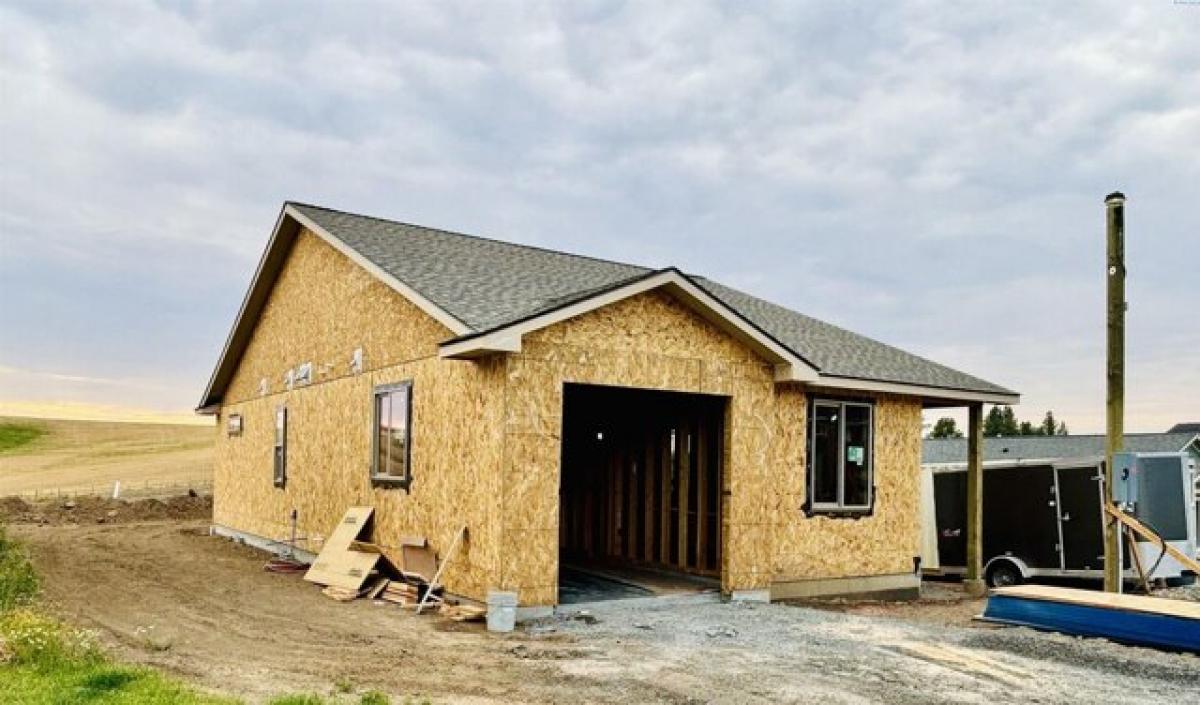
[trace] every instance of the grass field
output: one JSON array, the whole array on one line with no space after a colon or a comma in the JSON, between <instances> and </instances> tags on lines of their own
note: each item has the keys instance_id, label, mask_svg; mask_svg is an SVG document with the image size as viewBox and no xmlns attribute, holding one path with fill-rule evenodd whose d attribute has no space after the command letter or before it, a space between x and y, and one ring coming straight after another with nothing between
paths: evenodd
<instances>
[{"instance_id":1,"label":"grass field","mask_svg":"<svg viewBox=\"0 0 1200 705\"><path fill-rule=\"evenodd\" d=\"M211 482L214 432L212 427L160 424L16 418L0 418L0 496L37 493L74 493L111 490L114 481L120 481L124 490L133 493L147 486Z\"/></svg>"},{"instance_id":2,"label":"grass field","mask_svg":"<svg viewBox=\"0 0 1200 705\"><path fill-rule=\"evenodd\" d=\"M31 443L46 433L44 427L37 423L26 421L9 420L0 423L0 454L14 452Z\"/></svg>"}]
</instances>

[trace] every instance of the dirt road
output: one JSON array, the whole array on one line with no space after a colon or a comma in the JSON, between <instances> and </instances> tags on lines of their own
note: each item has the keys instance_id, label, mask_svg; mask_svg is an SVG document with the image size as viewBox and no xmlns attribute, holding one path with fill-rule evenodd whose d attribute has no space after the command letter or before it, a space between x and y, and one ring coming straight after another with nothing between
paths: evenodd
<instances>
[{"instance_id":1,"label":"dirt road","mask_svg":"<svg viewBox=\"0 0 1200 705\"><path fill-rule=\"evenodd\" d=\"M203 521L165 523L12 527L30 544L50 598L73 621L99 629L123 657L178 673L206 688L260 701L271 695L300 690L328 692L339 679L398 695L426 695L436 702L726 702L941 703L1196 702L1199 658L1015 629L975 628L777 605L740 606L715 603L633 608L619 603L592 611L599 623L560 618L509 636L488 635L480 625L460 625L365 601L335 603L298 577L263 572L264 554L206 535Z\"/></svg>"},{"instance_id":2,"label":"dirt road","mask_svg":"<svg viewBox=\"0 0 1200 705\"><path fill-rule=\"evenodd\" d=\"M114 482L120 480L125 494L136 493L147 485L194 483L198 486L211 483L215 433L211 427L164 424L82 421L51 419L8 419L40 427L46 433L28 445L0 455L0 496L41 492L110 492Z\"/></svg>"}]
</instances>

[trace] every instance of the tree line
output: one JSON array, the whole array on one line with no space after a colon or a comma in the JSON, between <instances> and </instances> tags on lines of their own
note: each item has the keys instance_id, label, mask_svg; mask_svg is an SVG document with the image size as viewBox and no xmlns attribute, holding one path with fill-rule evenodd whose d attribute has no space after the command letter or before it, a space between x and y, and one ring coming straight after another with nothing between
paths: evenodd
<instances>
[{"instance_id":1,"label":"tree line","mask_svg":"<svg viewBox=\"0 0 1200 705\"><path fill-rule=\"evenodd\" d=\"M1070 433L1065 423L1055 419L1052 411L1047 411L1042 421L1036 425L1029 421L1019 421L1010 406L993 406L984 419L983 428L983 436L989 437L1034 436L1066 436ZM935 423L928 438L961 438L965 435L957 426L955 419L945 416Z\"/></svg>"}]
</instances>

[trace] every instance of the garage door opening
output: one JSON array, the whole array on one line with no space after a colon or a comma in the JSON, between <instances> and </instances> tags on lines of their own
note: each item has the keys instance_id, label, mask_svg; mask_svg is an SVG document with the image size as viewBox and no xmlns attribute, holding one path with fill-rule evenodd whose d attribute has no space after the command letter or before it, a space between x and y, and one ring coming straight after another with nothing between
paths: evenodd
<instances>
[{"instance_id":1,"label":"garage door opening","mask_svg":"<svg viewBox=\"0 0 1200 705\"><path fill-rule=\"evenodd\" d=\"M559 603L566 603L716 589L720 577L721 556L722 466L726 397L570 384L565 386L560 497L560 570Z\"/></svg>"}]
</instances>

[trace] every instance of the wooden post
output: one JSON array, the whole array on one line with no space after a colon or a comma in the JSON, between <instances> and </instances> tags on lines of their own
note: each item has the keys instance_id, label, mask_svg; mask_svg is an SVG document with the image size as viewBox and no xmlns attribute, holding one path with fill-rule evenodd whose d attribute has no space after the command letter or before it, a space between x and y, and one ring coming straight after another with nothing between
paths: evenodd
<instances>
[{"instance_id":1,"label":"wooden post","mask_svg":"<svg viewBox=\"0 0 1200 705\"><path fill-rule=\"evenodd\" d=\"M1124 195L1115 191L1106 197L1107 271L1107 319L1106 404L1105 501L1110 500L1113 483L1113 455L1123 449L1125 316L1126 304L1125 298L1124 225ZM1104 554L1105 560L1104 589L1108 592L1119 592L1121 587L1121 574L1118 524L1110 517L1106 517L1104 528Z\"/></svg>"},{"instance_id":2,"label":"wooden post","mask_svg":"<svg viewBox=\"0 0 1200 705\"><path fill-rule=\"evenodd\" d=\"M974 403L969 406L968 431L967 482L966 568L964 588L967 593L973 596L981 596L986 593L986 585L983 578L982 526L983 510L983 474L982 451L983 440L982 427L982 403Z\"/></svg>"},{"instance_id":3,"label":"wooden post","mask_svg":"<svg viewBox=\"0 0 1200 705\"><path fill-rule=\"evenodd\" d=\"M643 547L642 560L647 563L652 562L654 557L655 515L655 483L658 475L656 471L655 430L651 429L644 432L644 453L643 480L644 486L643 505Z\"/></svg>"},{"instance_id":4,"label":"wooden post","mask_svg":"<svg viewBox=\"0 0 1200 705\"><path fill-rule=\"evenodd\" d=\"M659 548L658 563L665 565L670 565L670 524L671 496L673 481L674 458L671 448L671 427L666 427L660 435L660 459L659 468L660 472L659 517L660 524L659 535Z\"/></svg>"},{"instance_id":5,"label":"wooden post","mask_svg":"<svg viewBox=\"0 0 1200 705\"><path fill-rule=\"evenodd\" d=\"M679 478L678 483L678 507L677 566L685 571L688 567L688 527L690 476L691 463L689 441L692 433L690 421L679 424L679 431L676 442Z\"/></svg>"},{"instance_id":6,"label":"wooden post","mask_svg":"<svg viewBox=\"0 0 1200 705\"><path fill-rule=\"evenodd\" d=\"M696 558L695 567L702 571L706 569L707 543L709 539L707 532L708 495L707 448L708 429L703 417L698 423L694 442L697 468L697 506L696 510L697 518L697 530L695 542Z\"/></svg>"}]
</instances>

